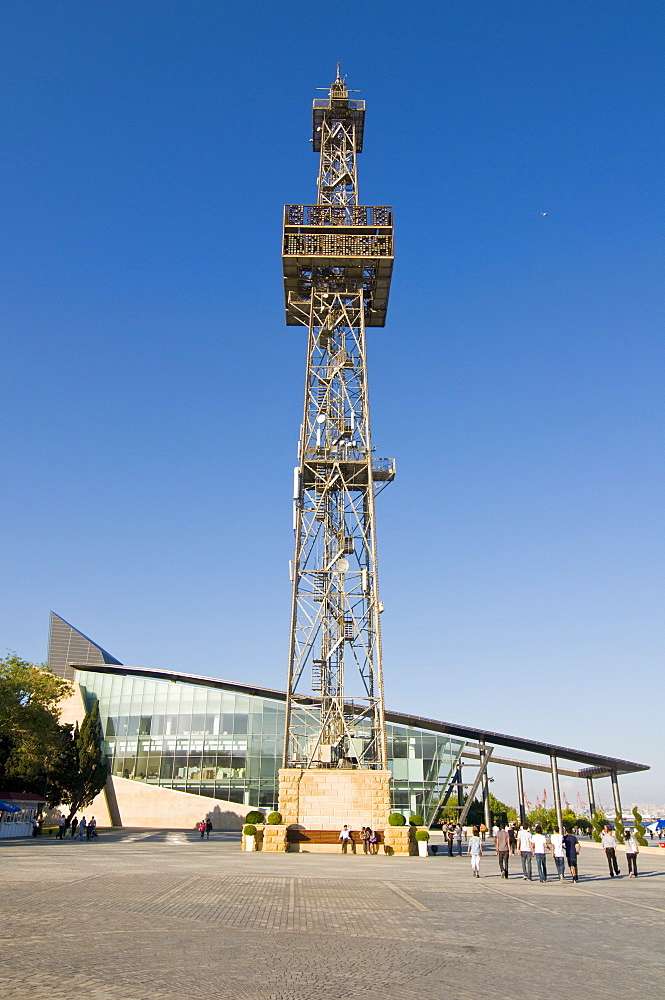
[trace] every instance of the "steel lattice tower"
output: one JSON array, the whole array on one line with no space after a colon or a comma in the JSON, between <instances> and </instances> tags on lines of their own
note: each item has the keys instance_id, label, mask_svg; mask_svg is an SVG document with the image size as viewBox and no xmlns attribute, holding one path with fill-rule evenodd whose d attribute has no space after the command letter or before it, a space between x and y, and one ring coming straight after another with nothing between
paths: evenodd
<instances>
[{"instance_id":1,"label":"steel lattice tower","mask_svg":"<svg viewBox=\"0 0 665 1000\"><path fill-rule=\"evenodd\" d=\"M320 154L317 204L285 206L283 256L287 324L308 326L308 348L304 406L294 487L295 556L291 568L293 590L284 755L284 768L347 766L385 770L386 754L375 517L375 496L394 476L394 460L374 458L371 440L366 357L366 326L384 326L393 262L392 208L358 205L357 156L363 146L365 102L351 99L338 67L328 98L313 101L313 149Z\"/></svg>"}]
</instances>

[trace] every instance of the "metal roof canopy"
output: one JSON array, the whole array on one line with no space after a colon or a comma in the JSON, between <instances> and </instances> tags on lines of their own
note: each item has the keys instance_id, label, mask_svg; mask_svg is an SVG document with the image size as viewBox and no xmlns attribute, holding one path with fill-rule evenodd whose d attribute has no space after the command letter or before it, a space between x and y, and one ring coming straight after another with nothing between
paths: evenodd
<instances>
[{"instance_id":1,"label":"metal roof canopy","mask_svg":"<svg viewBox=\"0 0 665 1000\"><path fill-rule=\"evenodd\" d=\"M542 742L449 723L418 716L386 710L386 722L424 729L467 740L480 741L549 757L553 756L587 765L576 772L575 776L583 778L597 778L607 776L613 772L617 774L633 773L651 769L647 765ZM282 691L197 675L159 669L118 666L109 664L95 665L68 663L71 668L84 672L119 674L127 673L175 683L179 682L211 687L243 694L266 697L286 702L286 693ZM510 761L510 765L529 768L529 761Z\"/></svg>"}]
</instances>

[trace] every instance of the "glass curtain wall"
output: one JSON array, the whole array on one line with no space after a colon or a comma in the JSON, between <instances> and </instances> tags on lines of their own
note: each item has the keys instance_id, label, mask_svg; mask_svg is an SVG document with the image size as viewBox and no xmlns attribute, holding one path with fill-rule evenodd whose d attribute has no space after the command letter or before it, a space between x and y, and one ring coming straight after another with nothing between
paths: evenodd
<instances>
[{"instance_id":1,"label":"glass curtain wall","mask_svg":"<svg viewBox=\"0 0 665 1000\"><path fill-rule=\"evenodd\" d=\"M276 808L285 716L285 702L186 682L158 680L138 675L77 671L77 677L88 709L98 700L105 739L104 747L109 773L121 777L270 810ZM393 806L407 816L412 812L422 813L429 824L443 789L456 766L463 745L443 735L389 723L388 728L389 767L393 774Z\"/></svg>"}]
</instances>

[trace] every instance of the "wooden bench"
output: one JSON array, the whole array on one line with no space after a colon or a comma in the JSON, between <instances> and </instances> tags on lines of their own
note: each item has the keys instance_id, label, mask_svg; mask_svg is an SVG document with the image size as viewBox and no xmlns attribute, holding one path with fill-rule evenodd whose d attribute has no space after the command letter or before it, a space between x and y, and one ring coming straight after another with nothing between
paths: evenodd
<instances>
[{"instance_id":1,"label":"wooden bench","mask_svg":"<svg viewBox=\"0 0 665 1000\"><path fill-rule=\"evenodd\" d=\"M288 844L309 845L337 845L341 846L339 830L310 830L294 828L288 828L287 833ZM362 848L363 841L358 830L351 830L351 836L354 849ZM378 845L383 843L383 831L375 831Z\"/></svg>"}]
</instances>

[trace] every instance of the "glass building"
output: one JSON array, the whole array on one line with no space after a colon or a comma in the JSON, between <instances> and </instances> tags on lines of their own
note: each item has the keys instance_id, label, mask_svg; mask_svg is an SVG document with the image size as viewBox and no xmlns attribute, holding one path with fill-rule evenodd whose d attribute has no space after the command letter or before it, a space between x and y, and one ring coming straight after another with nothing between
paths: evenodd
<instances>
[{"instance_id":1,"label":"glass building","mask_svg":"<svg viewBox=\"0 0 665 1000\"><path fill-rule=\"evenodd\" d=\"M111 825L187 827L210 811L219 821L218 829L237 829L248 808L275 809L278 801L278 771L282 763L286 692L179 672L127 667L59 616L51 612L48 665L57 675L76 682L70 716L63 721L81 723L84 711L99 702L109 776L103 800L94 808L107 810ZM483 776L487 790L487 762L516 770L521 819L527 814L522 775L524 769L550 773L555 803L560 800L559 775L584 780L592 812L597 779L610 778L616 812L622 812L617 776L649 769L643 764L515 736L394 712L386 711L389 768L392 773L392 806L397 812L422 814L428 826L434 821L440 805L454 806L462 793L472 802ZM462 765L476 771L474 785L462 782ZM510 758L495 751L510 747ZM485 797L486 821L489 817L489 797Z\"/></svg>"},{"instance_id":2,"label":"glass building","mask_svg":"<svg viewBox=\"0 0 665 1000\"><path fill-rule=\"evenodd\" d=\"M222 681L172 674L166 676L130 668L106 665L101 669L76 669L75 676L88 710L97 699L105 738L104 747L110 775L267 810L277 809L278 771L281 765L285 719L285 693L234 685ZM426 729L392 722L387 713L388 765L393 775L393 806L397 811L423 813L426 822L431 822L443 793L456 769L465 743Z\"/></svg>"}]
</instances>

